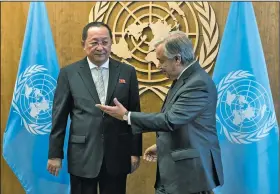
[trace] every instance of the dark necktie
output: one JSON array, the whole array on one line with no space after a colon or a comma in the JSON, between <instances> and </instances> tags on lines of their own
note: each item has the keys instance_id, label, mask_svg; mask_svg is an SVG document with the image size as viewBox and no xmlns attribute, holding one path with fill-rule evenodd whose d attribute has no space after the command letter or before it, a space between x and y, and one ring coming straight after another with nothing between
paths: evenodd
<instances>
[{"instance_id":1,"label":"dark necktie","mask_svg":"<svg viewBox=\"0 0 280 194\"><path fill-rule=\"evenodd\" d=\"M161 111L162 109L163 108L168 97L168 94L169 96L172 88L173 88L177 81L177 79L173 80L173 81L170 87L165 99L162 106Z\"/></svg>"},{"instance_id":2,"label":"dark necktie","mask_svg":"<svg viewBox=\"0 0 280 194\"><path fill-rule=\"evenodd\" d=\"M171 90L173 88L177 81L177 79L173 80L173 81L170 88Z\"/></svg>"}]
</instances>

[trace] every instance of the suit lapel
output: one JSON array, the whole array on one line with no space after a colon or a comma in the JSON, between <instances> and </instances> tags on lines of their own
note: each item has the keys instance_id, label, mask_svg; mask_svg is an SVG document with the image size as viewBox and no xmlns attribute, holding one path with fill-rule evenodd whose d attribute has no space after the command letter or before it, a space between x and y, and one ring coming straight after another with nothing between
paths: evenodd
<instances>
[{"instance_id":1,"label":"suit lapel","mask_svg":"<svg viewBox=\"0 0 280 194\"><path fill-rule=\"evenodd\" d=\"M104 103L108 105L111 99L113 93L116 87L116 85L118 82L118 80L120 72L119 64L111 59L110 58L109 67L109 77L108 88L107 92L106 103Z\"/></svg>"},{"instance_id":2,"label":"suit lapel","mask_svg":"<svg viewBox=\"0 0 280 194\"><path fill-rule=\"evenodd\" d=\"M165 105L168 104L176 93L179 88L184 84L184 80L183 79L179 79L173 87L174 88L169 89L168 93L165 100L161 111L163 112L165 109Z\"/></svg>"},{"instance_id":3,"label":"suit lapel","mask_svg":"<svg viewBox=\"0 0 280 194\"><path fill-rule=\"evenodd\" d=\"M95 86L92 76L91 71L89 67L89 65L86 58L83 60L82 60L79 71L79 74L84 83L90 94L96 103L96 104L100 104L101 103Z\"/></svg>"},{"instance_id":4,"label":"suit lapel","mask_svg":"<svg viewBox=\"0 0 280 194\"><path fill-rule=\"evenodd\" d=\"M173 88L169 90L165 100L161 111L163 112L165 109L165 105L169 103L175 95L179 89L183 86L186 80L196 69L200 67L199 63L197 62L196 62L187 69L183 73L179 79L173 87Z\"/></svg>"}]
</instances>

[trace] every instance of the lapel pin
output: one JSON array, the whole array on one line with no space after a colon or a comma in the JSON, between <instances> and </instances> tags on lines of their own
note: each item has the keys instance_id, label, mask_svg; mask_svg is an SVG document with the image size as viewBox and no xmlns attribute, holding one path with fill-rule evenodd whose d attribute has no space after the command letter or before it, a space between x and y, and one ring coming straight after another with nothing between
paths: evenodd
<instances>
[{"instance_id":1,"label":"lapel pin","mask_svg":"<svg viewBox=\"0 0 280 194\"><path fill-rule=\"evenodd\" d=\"M119 79L119 83L126 83L125 79Z\"/></svg>"}]
</instances>

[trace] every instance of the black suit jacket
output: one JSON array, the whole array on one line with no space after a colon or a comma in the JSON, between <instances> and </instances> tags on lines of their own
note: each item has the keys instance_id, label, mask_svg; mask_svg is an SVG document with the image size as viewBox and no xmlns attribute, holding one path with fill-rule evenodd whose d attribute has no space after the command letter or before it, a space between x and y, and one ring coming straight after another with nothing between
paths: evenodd
<instances>
[{"instance_id":1,"label":"black suit jacket","mask_svg":"<svg viewBox=\"0 0 280 194\"><path fill-rule=\"evenodd\" d=\"M216 129L216 118L215 118L217 98L217 93L215 85L210 77L200 66L197 61L183 73L174 86L169 92L165 102L160 113L153 113L149 114L133 112L131 114L131 123L132 129L134 134L153 131L157 131L157 145L158 165L160 182L165 188L168 193L177 194L185 194L211 190L219 185L223 184L223 172L220 149Z\"/></svg>"},{"instance_id":2,"label":"black suit jacket","mask_svg":"<svg viewBox=\"0 0 280 194\"><path fill-rule=\"evenodd\" d=\"M129 173L131 169L131 155L140 156L142 152L142 135L132 135L130 127L125 121L120 121L104 113L94 105L100 102L92 77L88 62L85 58L61 69L58 79L53 103L52 128L49 140L49 158L63 158L63 147L68 116L70 114L71 121L68 148L68 169L69 173L82 177L93 178L97 176L100 170L104 157L106 164L106 168L110 174L115 175L122 173ZM109 79L106 104L114 106L113 99L115 97L129 110L140 111L140 104L137 77L134 67L121 63L110 58L109 65Z\"/></svg>"}]
</instances>

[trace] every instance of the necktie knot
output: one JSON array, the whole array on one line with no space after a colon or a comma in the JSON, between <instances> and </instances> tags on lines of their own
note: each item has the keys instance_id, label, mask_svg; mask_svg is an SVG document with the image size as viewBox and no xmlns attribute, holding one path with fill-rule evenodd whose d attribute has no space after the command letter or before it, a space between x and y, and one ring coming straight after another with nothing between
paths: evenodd
<instances>
[{"instance_id":1,"label":"necktie knot","mask_svg":"<svg viewBox=\"0 0 280 194\"><path fill-rule=\"evenodd\" d=\"M97 71L102 71L102 67L95 67Z\"/></svg>"}]
</instances>

